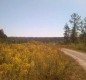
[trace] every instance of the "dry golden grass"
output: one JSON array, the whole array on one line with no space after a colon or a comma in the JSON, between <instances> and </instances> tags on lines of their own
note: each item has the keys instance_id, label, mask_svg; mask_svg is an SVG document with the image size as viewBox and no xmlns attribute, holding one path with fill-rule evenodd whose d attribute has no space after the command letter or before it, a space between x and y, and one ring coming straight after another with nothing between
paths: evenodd
<instances>
[{"instance_id":1,"label":"dry golden grass","mask_svg":"<svg viewBox=\"0 0 86 80\"><path fill-rule=\"evenodd\" d=\"M69 57L65 55L60 51L58 50L58 46L54 44L49 44L51 43L46 44L39 42L35 41L31 41L31 42L19 44L5 44L7 43L0 44L0 80L86 80L86 79L85 75L86 76L85 72L81 69L82 68L78 66L76 62Z\"/></svg>"}]
</instances>

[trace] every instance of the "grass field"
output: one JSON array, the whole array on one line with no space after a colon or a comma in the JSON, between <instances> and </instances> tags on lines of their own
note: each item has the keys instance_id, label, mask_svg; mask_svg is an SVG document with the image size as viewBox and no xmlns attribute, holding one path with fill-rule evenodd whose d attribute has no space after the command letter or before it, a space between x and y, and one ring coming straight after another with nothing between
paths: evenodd
<instances>
[{"instance_id":1,"label":"grass field","mask_svg":"<svg viewBox=\"0 0 86 80\"><path fill-rule=\"evenodd\" d=\"M17 44L10 44L4 43L0 44L0 80L86 80L86 74L84 70L72 59L69 57L65 55L60 51L59 50L59 46L52 43L45 43L47 44L40 42L34 41L30 41L32 42Z\"/></svg>"}]
</instances>

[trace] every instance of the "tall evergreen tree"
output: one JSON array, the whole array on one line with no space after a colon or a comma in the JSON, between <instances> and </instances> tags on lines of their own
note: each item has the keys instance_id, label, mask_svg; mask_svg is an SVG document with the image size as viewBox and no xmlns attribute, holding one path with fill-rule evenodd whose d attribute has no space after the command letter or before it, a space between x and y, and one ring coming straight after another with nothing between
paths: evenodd
<instances>
[{"instance_id":1,"label":"tall evergreen tree","mask_svg":"<svg viewBox=\"0 0 86 80\"><path fill-rule=\"evenodd\" d=\"M68 21L70 22L72 26L71 35L71 40L72 42L76 42L78 35L78 30L80 26L81 18L81 16L77 15L79 14L74 13L71 15L71 19Z\"/></svg>"},{"instance_id":2,"label":"tall evergreen tree","mask_svg":"<svg viewBox=\"0 0 86 80\"><path fill-rule=\"evenodd\" d=\"M86 33L86 16L84 19L84 33Z\"/></svg>"},{"instance_id":3,"label":"tall evergreen tree","mask_svg":"<svg viewBox=\"0 0 86 80\"><path fill-rule=\"evenodd\" d=\"M86 42L86 16L81 24L80 31L81 31L80 38L83 42Z\"/></svg>"},{"instance_id":4,"label":"tall evergreen tree","mask_svg":"<svg viewBox=\"0 0 86 80\"><path fill-rule=\"evenodd\" d=\"M64 27L65 32L64 33L64 39L65 43L69 43L70 39L70 29L67 23L66 23Z\"/></svg>"}]
</instances>

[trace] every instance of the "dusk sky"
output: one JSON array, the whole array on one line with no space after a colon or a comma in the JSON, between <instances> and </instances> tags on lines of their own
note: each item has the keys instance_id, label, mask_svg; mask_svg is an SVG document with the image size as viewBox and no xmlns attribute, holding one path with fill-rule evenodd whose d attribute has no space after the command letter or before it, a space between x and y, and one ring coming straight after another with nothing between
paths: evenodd
<instances>
[{"instance_id":1,"label":"dusk sky","mask_svg":"<svg viewBox=\"0 0 86 80\"><path fill-rule=\"evenodd\" d=\"M82 15L82 18L86 17L86 0L0 0L0 29L3 29L4 31L7 35L8 36L27 37L62 37L63 35L64 29L63 29L66 22L68 22L70 18L70 15L73 13L78 13L81 17Z\"/></svg>"}]
</instances>

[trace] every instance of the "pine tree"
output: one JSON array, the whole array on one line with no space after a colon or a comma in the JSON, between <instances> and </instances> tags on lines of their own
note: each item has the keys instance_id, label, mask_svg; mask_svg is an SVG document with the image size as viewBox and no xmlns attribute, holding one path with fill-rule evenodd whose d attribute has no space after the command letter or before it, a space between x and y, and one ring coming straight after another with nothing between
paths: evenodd
<instances>
[{"instance_id":1,"label":"pine tree","mask_svg":"<svg viewBox=\"0 0 86 80\"><path fill-rule=\"evenodd\" d=\"M81 32L80 36L81 42L82 40L85 44L86 42L86 17L85 17L81 24L80 30Z\"/></svg>"},{"instance_id":2,"label":"pine tree","mask_svg":"<svg viewBox=\"0 0 86 80\"><path fill-rule=\"evenodd\" d=\"M65 43L69 43L70 41L70 29L67 23L66 23L64 27L65 32L64 33L64 39Z\"/></svg>"},{"instance_id":3,"label":"pine tree","mask_svg":"<svg viewBox=\"0 0 86 80\"><path fill-rule=\"evenodd\" d=\"M74 44L77 40L78 34L78 30L80 26L81 18L82 17L77 14L75 13L74 12L71 16L71 18L69 22L70 22L72 26L71 35L71 40Z\"/></svg>"}]
</instances>

